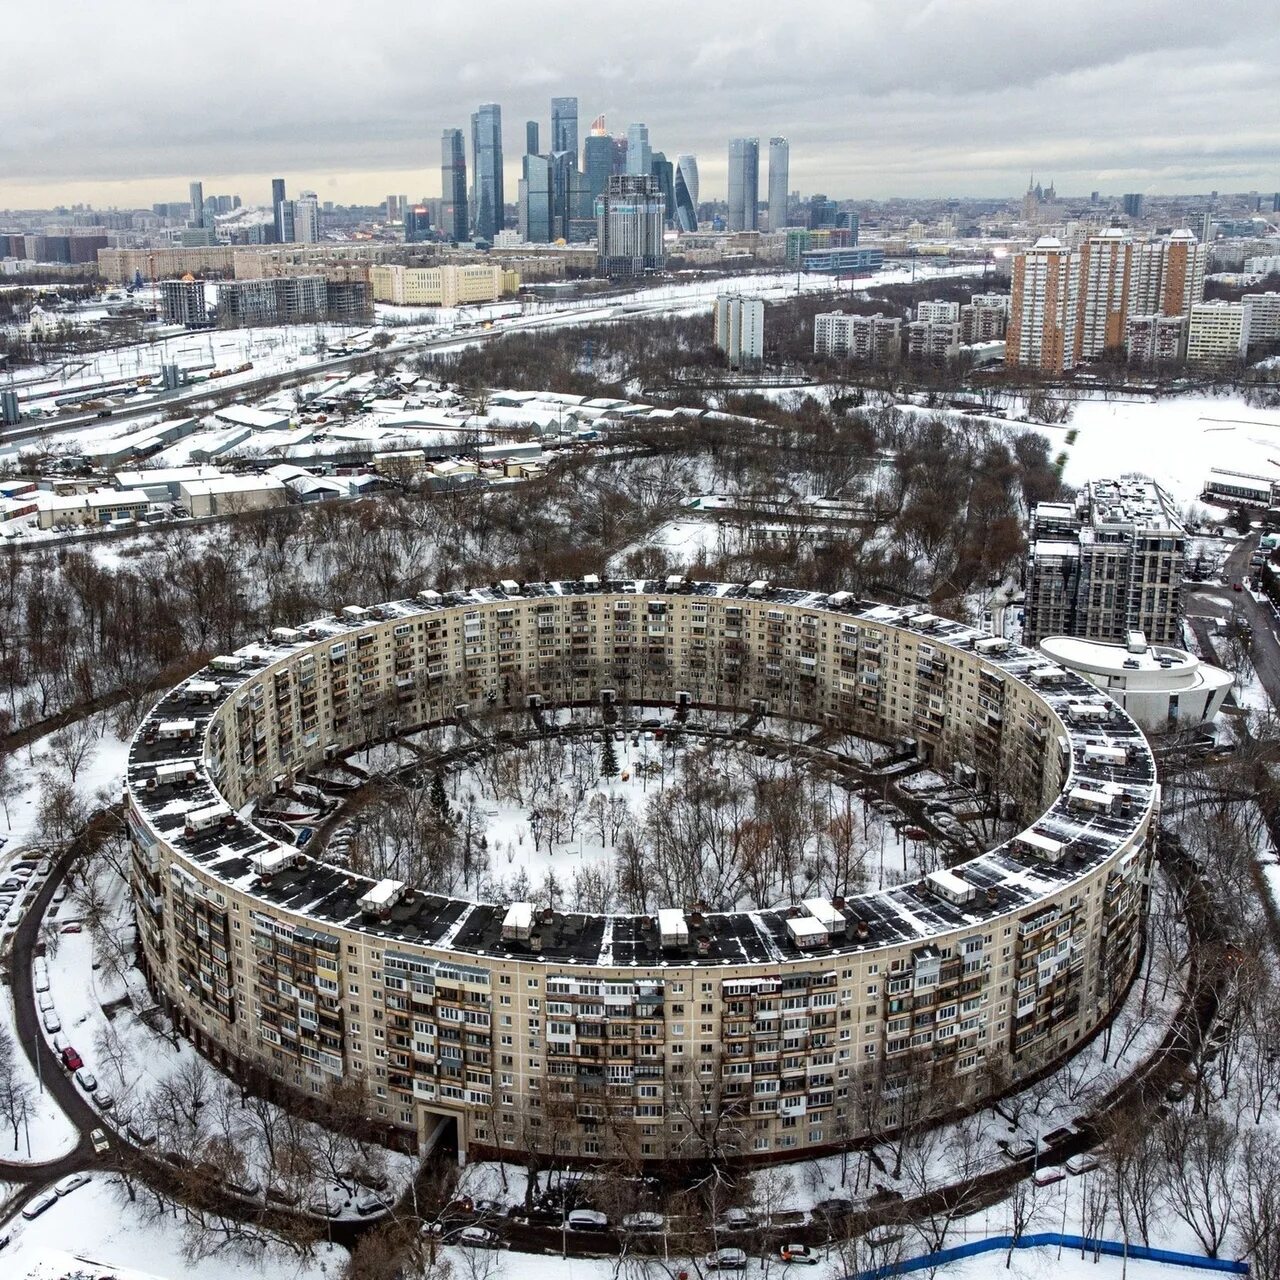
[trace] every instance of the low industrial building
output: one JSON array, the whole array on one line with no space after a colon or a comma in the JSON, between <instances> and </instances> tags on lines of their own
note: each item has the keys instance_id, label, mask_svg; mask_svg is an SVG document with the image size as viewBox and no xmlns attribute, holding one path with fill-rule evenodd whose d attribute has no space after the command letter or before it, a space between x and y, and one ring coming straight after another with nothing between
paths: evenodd
<instances>
[{"instance_id":1,"label":"low industrial building","mask_svg":"<svg viewBox=\"0 0 1280 1280\"><path fill-rule=\"evenodd\" d=\"M100 489L85 493L62 494L44 493L39 495L37 519L39 527L46 530L71 525L89 526L139 518L152 506L152 499L144 492L129 492L107 489Z\"/></svg>"},{"instance_id":2,"label":"low industrial building","mask_svg":"<svg viewBox=\"0 0 1280 1280\"><path fill-rule=\"evenodd\" d=\"M1047 657L1078 674L1111 696L1120 707L1146 731L1157 732L1211 720L1219 711L1233 682L1229 672L1203 662L1188 651L1172 647L1149 645L1143 632L1133 632L1124 644L1105 643L1068 636L1054 636L1043 639L1037 648Z\"/></svg>"},{"instance_id":3,"label":"low industrial building","mask_svg":"<svg viewBox=\"0 0 1280 1280\"><path fill-rule=\"evenodd\" d=\"M215 479L184 482L180 485L179 500L192 517L198 518L247 512L286 504L288 495L284 483L273 476L222 476Z\"/></svg>"}]
</instances>

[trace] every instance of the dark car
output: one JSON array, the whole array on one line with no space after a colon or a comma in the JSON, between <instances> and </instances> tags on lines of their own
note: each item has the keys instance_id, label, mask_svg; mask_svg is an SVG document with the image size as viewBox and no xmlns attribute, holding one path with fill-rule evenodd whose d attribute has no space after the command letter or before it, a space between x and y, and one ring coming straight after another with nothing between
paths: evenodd
<instances>
[{"instance_id":1,"label":"dark car","mask_svg":"<svg viewBox=\"0 0 1280 1280\"><path fill-rule=\"evenodd\" d=\"M61 1058L64 1068L70 1072L75 1072L83 1067L83 1059L73 1047L69 1046L61 1051Z\"/></svg>"}]
</instances>

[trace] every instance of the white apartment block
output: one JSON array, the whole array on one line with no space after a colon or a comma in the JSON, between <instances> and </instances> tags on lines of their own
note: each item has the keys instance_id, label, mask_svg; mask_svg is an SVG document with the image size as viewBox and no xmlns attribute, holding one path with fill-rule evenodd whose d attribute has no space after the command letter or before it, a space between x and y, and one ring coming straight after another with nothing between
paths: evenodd
<instances>
[{"instance_id":1,"label":"white apartment block","mask_svg":"<svg viewBox=\"0 0 1280 1280\"><path fill-rule=\"evenodd\" d=\"M1280 340L1280 292L1261 293L1245 295L1242 301L1249 310L1249 323L1248 344L1270 343Z\"/></svg>"},{"instance_id":2,"label":"white apartment block","mask_svg":"<svg viewBox=\"0 0 1280 1280\"><path fill-rule=\"evenodd\" d=\"M958 322L960 315L960 304L955 302L936 301L923 301L917 304L915 320L919 321L947 323Z\"/></svg>"},{"instance_id":3,"label":"white apartment block","mask_svg":"<svg viewBox=\"0 0 1280 1280\"><path fill-rule=\"evenodd\" d=\"M1176 363L1185 356L1186 319L1181 316L1165 316L1159 313L1148 315L1131 315L1125 322L1125 346L1128 359L1133 363L1145 366L1156 366Z\"/></svg>"},{"instance_id":4,"label":"white apartment block","mask_svg":"<svg viewBox=\"0 0 1280 1280\"><path fill-rule=\"evenodd\" d=\"M725 353L730 367L758 364L763 360L764 332L764 300L733 294L717 295L714 316L714 341L717 348Z\"/></svg>"},{"instance_id":5,"label":"white apartment block","mask_svg":"<svg viewBox=\"0 0 1280 1280\"><path fill-rule=\"evenodd\" d=\"M1243 302L1210 301L1199 303L1191 307L1187 343L1187 360L1190 365L1210 367L1227 365L1244 358L1250 339L1250 307Z\"/></svg>"},{"instance_id":6,"label":"white apartment block","mask_svg":"<svg viewBox=\"0 0 1280 1280\"><path fill-rule=\"evenodd\" d=\"M958 319L950 321L918 319L907 324L907 355L913 359L941 363L958 357L961 343L961 325Z\"/></svg>"},{"instance_id":7,"label":"white apartment block","mask_svg":"<svg viewBox=\"0 0 1280 1280\"><path fill-rule=\"evenodd\" d=\"M901 348L901 320L897 317L887 317L880 313L869 316L856 315L834 312L815 316L814 355L842 356L857 360L877 361L896 358Z\"/></svg>"}]
</instances>

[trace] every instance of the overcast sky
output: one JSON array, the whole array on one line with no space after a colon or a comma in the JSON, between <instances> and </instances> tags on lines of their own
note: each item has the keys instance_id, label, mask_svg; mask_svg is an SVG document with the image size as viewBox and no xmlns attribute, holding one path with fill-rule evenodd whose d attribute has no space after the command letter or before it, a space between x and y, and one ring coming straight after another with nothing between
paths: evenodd
<instances>
[{"instance_id":1,"label":"overcast sky","mask_svg":"<svg viewBox=\"0 0 1280 1280\"><path fill-rule=\"evenodd\" d=\"M579 96L581 134L603 112L613 133L645 120L655 149L698 154L704 199L724 194L727 138L744 133L762 138L761 197L769 135L791 138L791 187L837 197L1010 194L1024 190L1031 171L1063 192L1280 190L1280 8L1271 0L805 0L487 0L316 0L294 5L239 0L46 0L6 6L0 42L0 209L88 201L100 207L186 199L188 180L202 178L206 194L239 192L247 203L267 202L273 174L341 203L439 195L440 130L463 127L480 101L502 104L509 194L513 197L526 118L539 119L545 139L551 95Z\"/></svg>"}]
</instances>

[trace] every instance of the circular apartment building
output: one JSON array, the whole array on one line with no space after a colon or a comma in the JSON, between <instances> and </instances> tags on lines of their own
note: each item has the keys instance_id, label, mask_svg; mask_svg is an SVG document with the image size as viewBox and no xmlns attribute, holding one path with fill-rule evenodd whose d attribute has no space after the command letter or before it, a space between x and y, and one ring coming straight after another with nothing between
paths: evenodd
<instances>
[{"instance_id":1,"label":"circular apartment building","mask_svg":"<svg viewBox=\"0 0 1280 1280\"><path fill-rule=\"evenodd\" d=\"M534 1149L561 1159L782 1159L813 1154L893 1127L926 1096L934 1112L974 1103L1065 1056L1107 1017L1124 993L1139 956L1150 828L1159 790L1145 737L1102 691L1035 653L919 610L757 584L597 580L518 583L354 608L218 658L162 699L140 727L130 753L126 797L140 938L153 983L187 1033L229 1069L264 1072L288 1090L317 1094L340 1075L366 1079L370 1116L396 1140L426 1142L452 1122L462 1155L514 1158ZM660 707L679 720L740 713L746 727L765 714L815 725L812 750L841 730L876 739L965 778L1027 824L1016 836L965 863L877 893L807 900L774 910L714 911L675 901L647 916L571 914L528 903L463 901L395 880L372 881L273 837L246 816L249 805L357 749L429 726L462 723L479 742L496 712L538 719L567 706L605 723Z\"/></svg>"}]
</instances>

